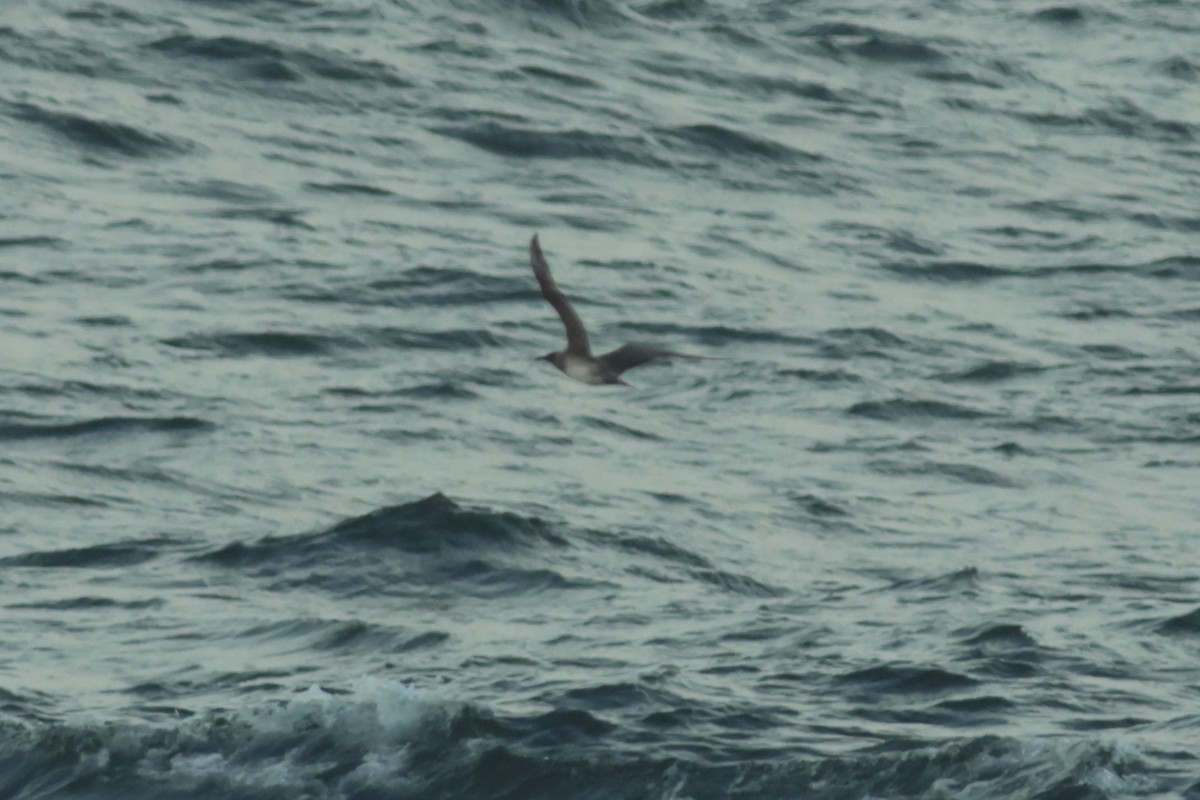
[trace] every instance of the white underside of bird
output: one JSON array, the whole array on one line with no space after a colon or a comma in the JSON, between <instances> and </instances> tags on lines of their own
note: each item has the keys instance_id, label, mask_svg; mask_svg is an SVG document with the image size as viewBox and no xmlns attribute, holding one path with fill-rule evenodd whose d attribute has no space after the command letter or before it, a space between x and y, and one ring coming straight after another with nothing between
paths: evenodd
<instances>
[{"instance_id":1,"label":"white underside of bird","mask_svg":"<svg viewBox=\"0 0 1200 800\"><path fill-rule=\"evenodd\" d=\"M568 354L565 359L565 363L563 371L568 377L586 384L601 384L606 382L604 374L595 361Z\"/></svg>"}]
</instances>

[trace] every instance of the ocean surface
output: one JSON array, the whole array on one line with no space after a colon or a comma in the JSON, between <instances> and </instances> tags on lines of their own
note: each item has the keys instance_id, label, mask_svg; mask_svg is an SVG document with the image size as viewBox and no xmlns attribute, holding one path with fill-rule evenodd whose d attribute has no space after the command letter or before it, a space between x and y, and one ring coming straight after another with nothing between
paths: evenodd
<instances>
[{"instance_id":1,"label":"ocean surface","mask_svg":"<svg viewBox=\"0 0 1200 800\"><path fill-rule=\"evenodd\" d=\"M891 3L883 0L3 0L0 20L0 799L551 799L1200 798L1200 2L1139 0ZM533 232L601 352L633 339L713 359L651 363L625 375L632 387L584 387L535 358L563 346L563 326L536 289L526 253Z\"/></svg>"}]
</instances>

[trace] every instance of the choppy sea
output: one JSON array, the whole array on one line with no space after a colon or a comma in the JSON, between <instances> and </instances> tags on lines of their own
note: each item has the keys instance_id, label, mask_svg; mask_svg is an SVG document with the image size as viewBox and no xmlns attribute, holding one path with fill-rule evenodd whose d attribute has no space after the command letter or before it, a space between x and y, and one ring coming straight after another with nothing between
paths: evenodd
<instances>
[{"instance_id":1,"label":"choppy sea","mask_svg":"<svg viewBox=\"0 0 1200 800\"><path fill-rule=\"evenodd\" d=\"M1200 2L1135 0L896 3L874 0L3 0L0 20L0 798L537 799L1200 798ZM563 345L562 325L533 282L525 248L534 231L600 352L634 339L715 359L653 363L626 374L630 387L583 387L535 358Z\"/></svg>"}]
</instances>

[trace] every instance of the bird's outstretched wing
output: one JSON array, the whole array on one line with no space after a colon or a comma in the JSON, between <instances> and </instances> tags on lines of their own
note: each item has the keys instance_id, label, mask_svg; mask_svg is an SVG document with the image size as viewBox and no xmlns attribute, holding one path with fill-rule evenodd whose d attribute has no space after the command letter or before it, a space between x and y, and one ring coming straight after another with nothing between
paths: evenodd
<instances>
[{"instance_id":1,"label":"bird's outstretched wing","mask_svg":"<svg viewBox=\"0 0 1200 800\"><path fill-rule=\"evenodd\" d=\"M599 356L597 360L601 362L605 368L614 374L618 374L655 359L667 357L672 357L690 359L702 359L706 357L692 355L666 350L642 343L628 343L608 353Z\"/></svg>"},{"instance_id":2,"label":"bird's outstretched wing","mask_svg":"<svg viewBox=\"0 0 1200 800\"><path fill-rule=\"evenodd\" d=\"M565 327L567 340L567 353L586 357L592 357L587 333L579 316L569 301L557 286L542 253L536 233L530 242L530 262L542 294L558 313Z\"/></svg>"}]
</instances>

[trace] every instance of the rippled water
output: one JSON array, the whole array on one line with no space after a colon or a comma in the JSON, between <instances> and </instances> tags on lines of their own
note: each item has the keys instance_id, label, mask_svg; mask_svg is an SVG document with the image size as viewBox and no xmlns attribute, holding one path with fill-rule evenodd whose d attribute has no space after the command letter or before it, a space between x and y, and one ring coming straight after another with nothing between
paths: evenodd
<instances>
[{"instance_id":1,"label":"rippled water","mask_svg":"<svg viewBox=\"0 0 1200 800\"><path fill-rule=\"evenodd\" d=\"M9 1L0 20L0 798L785 798L1200 797L1200 588L1196 485L1200 476L1200 6L1191 1L1082 4L516 0ZM655 363L626 374L632 388L580 386L534 358L562 344L561 324L537 292L524 250L533 231L601 351L635 339L720 360Z\"/></svg>"}]
</instances>

